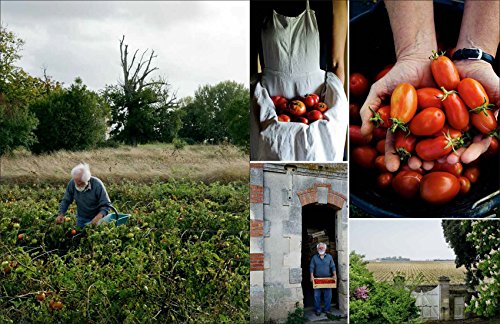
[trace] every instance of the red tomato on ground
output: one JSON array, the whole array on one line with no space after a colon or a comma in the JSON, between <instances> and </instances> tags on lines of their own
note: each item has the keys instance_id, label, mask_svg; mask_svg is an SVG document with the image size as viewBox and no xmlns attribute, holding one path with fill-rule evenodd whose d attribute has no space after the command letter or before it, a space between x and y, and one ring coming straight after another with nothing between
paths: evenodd
<instances>
[{"instance_id":1,"label":"red tomato on ground","mask_svg":"<svg viewBox=\"0 0 500 324\"><path fill-rule=\"evenodd\" d=\"M431 71L435 81L439 87L443 87L447 90L453 90L457 89L460 79L458 71L456 67L452 61L447 57L443 55L440 55L433 50L433 55L430 57L432 61L431 64Z\"/></svg>"},{"instance_id":2,"label":"red tomato on ground","mask_svg":"<svg viewBox=\"0 0 500 324\"><path fill-rule=\"evenodd\" d=\"M443 108L442 101L441 102L443 95L444 95L442 91L436 88L422 88L417 90L418 109L422 109L430 107L436 107L441 109Z\"/></svg>"},{"instance_id":3,"label":"red tomato on ground","mask_svg":"<svg viewBox=\"0 0 500 324\"><path fill-rule=\"evenodd\" d=\"M350 93L354 96L360 97L365 95L366 94L367 94L369 88L369 84L368 80L365 76L360 73L354 73L350 75L349 82L349 87Z\"/></svg>"},{"instance_id":4,"label":"red tomato on ground","mask_svg":"<svg viewBox=\"0 0 500 324\"><path fill-rule=\"evenodd\" d=\"M445 90L445 94L443 98L443 105L445 109L446 114L446 118L449 124L454 128L460 130L465 129L469 123L469 114L467 109L464 103L460 97L454 92Z\"/></svg>"},{"instance_id":5,"label":"red tomato on ground","mask_svg":"<svg viewBox=\"0 0 500 324\"><path fill-rule=\"evenodd\" d=\"M353 149L352 148L351 154L353 161L360 166L367 169L370 169L374 167L374 161L378 154L374 148L370 146L360 146Z\"/></svg>"},{"instance_id":6,"label":"red tomato on ground","mask_svg":"<svg viewBox=\"0 0 500 324\"><path fill-rule=\"evenodd\" d=\"M392 183L393 189L402 197L408 199L415 197L419 193L420 183L422 179L422 175L417 172L413 171L401 171L393 178Z\"/></svg>"},{"instance_id":7,"label":"red tomato on ground","mask_svg":"<svg viewBox=\"0 0 500 324\"><path fill-rule=\"evenodd\" d=\"M419 136L426 136L431 135L442 129L445 123L445 115L441 109L432 107L424 109L420 112L414 116L409 125L409 128L412 134Z\"/></svg>"},{"instance_id":8,"label":"red tomato on ground","mask_svg":"<svg viewBox=\"0 0 500 324\"><path fill-rule=\"evenodd\" d=\"M391 130L393 132L395 132L397 128L401 128L403 131L407 131L407 127L406 124L412 119L416 112L417 106L417 96L415 88L412 85L405 83L398 85L393 92L391 96L391 107L390 114L392 123Z\"/></svg>"},{"instance_id":9,"label":"red tomato on ground","mask_svg":"<svg viewBox=\"0 0 500 324\"><path fill-rule=\"evenodd\" d=\"M428 202L434 204L443 204L452 200L457 195L460 190L460 185L459 181L457 177L447 172L432 172L425 175L422 179L420 186L420 194L423 199Z\"/></svg>"}]
</instances>

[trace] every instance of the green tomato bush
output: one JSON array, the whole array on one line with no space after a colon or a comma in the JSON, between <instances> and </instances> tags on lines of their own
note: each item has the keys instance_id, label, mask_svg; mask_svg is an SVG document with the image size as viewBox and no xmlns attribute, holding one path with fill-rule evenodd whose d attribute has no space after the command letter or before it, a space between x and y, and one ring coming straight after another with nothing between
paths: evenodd
<instances>
[{"instance_id":1,"label":"green tomato bush","mask_svg":"<svg viewBox=\"0 0 500 324\"><path fill-rule=\"evenodd\" d=\"M224 184L216 183L208 184L186 181L171 181L164 183L143 184L126 183L107 186L113 204L120 212L133 214L126 225L116 226L112 223L78 229L74 217L74 204L67 215L72 218L59 225L55 224L55 217L65 186L0 186L0 322L38 322L42 323L86 321L90 323L119 322L127 323L146 322L249 322L249 278L248 185L242 182ZM55 309L59 300L63 305L61 309ZM43 291L45 298L41 301L37 299ZM72 228L77 230L76 236L71 233Z\"/></svg>"}]
</instances>

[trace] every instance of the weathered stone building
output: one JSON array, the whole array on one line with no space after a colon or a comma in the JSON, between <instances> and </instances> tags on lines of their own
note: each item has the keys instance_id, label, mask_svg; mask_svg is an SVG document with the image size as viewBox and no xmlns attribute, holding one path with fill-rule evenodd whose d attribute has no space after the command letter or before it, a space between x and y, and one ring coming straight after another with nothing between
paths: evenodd
<instances>
[{"instance_id":1,"label":"weathered stone building","mask_svg":"<svg viewBox=\"0 0 500 324\"><path fill-rule=\"evenodd\" d=\"M337 266L338 286L333 292L333 304L336 312L346 316L348 307L348 259L347 238L348 234L347 187L347 167L342 164L313 165L309 164L268 164L252 163L250 184L251 188L250 207L251 238L250 249L250 276L251 286L250 290L251 322L258 323L285 320L289 312L293 312L297 306L306 308L312 306L312 286L309 281L308 269L310 253L314 243L307 242L308 232L312 229L321 230L327 233L330 242L329 251L334 257Z\"/></svg>"}]
</instances>

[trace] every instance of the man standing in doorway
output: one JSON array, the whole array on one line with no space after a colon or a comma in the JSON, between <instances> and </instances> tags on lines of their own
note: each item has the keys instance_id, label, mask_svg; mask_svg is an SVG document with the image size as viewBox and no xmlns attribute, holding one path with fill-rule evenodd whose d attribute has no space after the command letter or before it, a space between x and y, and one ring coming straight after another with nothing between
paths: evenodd
<instances>
[{"instance_id":1,"label":"man standing in doorway","mask_svg":"<svg viewBox=\"0 0 500 324\"><path fill-rule=\"evenodd\" d=\"M310 267L310 278L312 283L314 283L314 278L332 278L337 279L336 272L336 267L333 258L330 254L326 254L327 245L324 243L318 243L316 247L317 247L318 254L316 254L311 258ZM314 289L314 304L316 315L319 316L321 315L321 294L323 291L324 299L324 312L329 315L330 311L332 296L332 288L320 288L318 289Z\"/></svg>"}]
</instances>

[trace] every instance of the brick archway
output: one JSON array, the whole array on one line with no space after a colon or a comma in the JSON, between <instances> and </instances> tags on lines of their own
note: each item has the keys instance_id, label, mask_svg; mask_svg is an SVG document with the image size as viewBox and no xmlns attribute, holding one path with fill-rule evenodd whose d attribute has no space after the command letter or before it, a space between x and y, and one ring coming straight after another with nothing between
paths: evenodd
<instances>
[{"instance_id":1,"label":"brick archway","mask_svg":"<svg viewBox=\"0 0 500 324\"><path fill-rule=\"evenodd\" d=\"M315 203L320 203L332 205L340 209L342 209L346 203L346 196L336 191L332 190L331 184L316 183L314 186L303 191L297 193L302 207L303 206Z\"/></svg>"}]
</instances>

